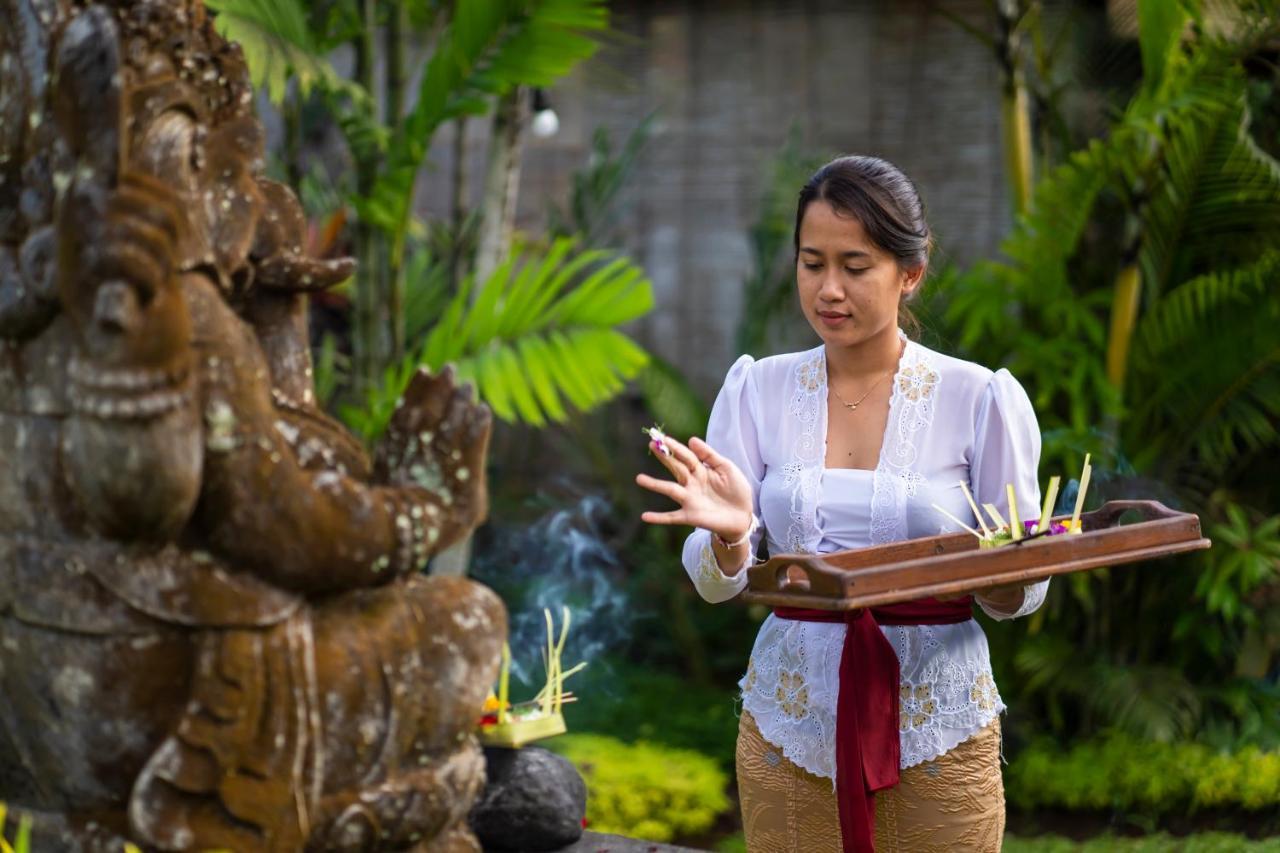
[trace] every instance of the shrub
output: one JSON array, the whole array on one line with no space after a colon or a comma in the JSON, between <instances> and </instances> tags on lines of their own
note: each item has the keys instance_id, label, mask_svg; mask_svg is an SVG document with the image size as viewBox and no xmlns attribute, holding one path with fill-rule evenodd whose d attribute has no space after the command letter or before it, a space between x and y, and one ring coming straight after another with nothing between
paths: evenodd
<instances>
[{"instance_id":1,"label":"shrub","mask_svg":"<svg viewBox=\"0 0 1280 853\"><path fill-rule=\"evenodd\" d=\"M715 760L694 751L670 748L644 742L629 744L608 736L589 734L569 734L549 742L549 747L573 762L584 776L588 790L587 817L591 830L662 842L705 832L731 804L726 792L728 777Z\"/></svg>"},{"instance_id":2,"label":"shrub","mask_svg":"<svg viewBox=\"0 0 1280 853\"><path fill-rule=\"evenodd\" d=\"M1006 794L1011 807L1027 811L1042 808L1088 811L1108 810L1137 815L1160 816L1215 810L1262 811L1280 806L1280 752L1265 752L1251 746L1232 753L1213 750L1203 744L1146 742L1119 734L1075 745L1067 750L1047 742L1034 743L1017 756L1006 770Z\"/></svg>"},{"instance_id":3,"label":"shrub","mask_svg":"<svg viewBox=\"0 0 1280 853\"><path fill-rule=\"evenodd\" d=\"M1026 838L1006 836L1002 853L1280 853L1280 839L1253 841L1241 835L1227 833L1209 832L1179 838L1163 834L1133 838L1121 838L1104 836L1079 843L1053 836Z\"/></svg>"}]
</instances>

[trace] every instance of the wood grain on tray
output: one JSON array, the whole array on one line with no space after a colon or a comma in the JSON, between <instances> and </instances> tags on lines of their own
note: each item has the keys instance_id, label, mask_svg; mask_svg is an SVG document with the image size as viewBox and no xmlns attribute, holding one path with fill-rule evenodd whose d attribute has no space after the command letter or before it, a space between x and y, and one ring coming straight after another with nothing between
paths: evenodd
<instances>
[{"instance_id":1,"label":"wood grain on tray","mask_svg":"<svg viewBox=\"0 0 1280 853\"><path fill-rule=\"evenodd\" d=\"M1060 574L1136 562L1210 547L1210 541L1202 536L1198 515L1173 511L1156 501L1113 501L1081 517L1084 533L1033 538L995 548L980 548L974 536L961 532L821 555L779 555L748 570L748 586L742 597L746 601L778 606L846 610L889 604L923 597L968 592L999 584L1030 582ZM1144 520L1120 525L1121 517L1135 511Z\"/></svg>"}]
</instances>

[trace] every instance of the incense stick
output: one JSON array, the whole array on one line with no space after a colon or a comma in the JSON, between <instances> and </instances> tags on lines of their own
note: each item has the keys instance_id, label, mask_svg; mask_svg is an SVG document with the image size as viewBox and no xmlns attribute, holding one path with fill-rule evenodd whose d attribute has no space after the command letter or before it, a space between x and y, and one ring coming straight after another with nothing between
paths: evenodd
<instances>
[{"instance_id":1,"label":"incense stick","mask_svg":"<svg viewBox=\"0 0 1280 853\"><path fill-rule=\"evenodd\" d=\"M934 502L933 507L953 522L981 540L985 537L977 531L957 518L945 509Z\"/></svg>"},{"instance_id":2,"label":"incense stick","mask_svg":"<svg viewBox=\"0 0 1280 853\"><path fill-rule=\"evenodd\" d=\"M992 533L987 527L980 511L967 485L964 481L960 481L959 485L978 523L982 530L984 537L990 538Z\"/></svg>"}]
</instances>

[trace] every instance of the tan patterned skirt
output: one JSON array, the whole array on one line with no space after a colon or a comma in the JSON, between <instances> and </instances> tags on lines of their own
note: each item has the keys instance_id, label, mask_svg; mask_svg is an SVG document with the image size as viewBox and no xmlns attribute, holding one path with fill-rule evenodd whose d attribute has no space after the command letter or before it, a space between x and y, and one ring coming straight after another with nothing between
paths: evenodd
<instances>
[{"instance_id":1,"label":"tan patterned skirt","mask_svg":"<svg viewBox=\"0 0 1280 853\"><path fill-rule=\"evenodd\" d=\"M903 770L899 784L876 795L876 852L881 853L949 853L956 851L1000 851L1004 831L1005 809L1000 760L999 719L940 758ZM762 737L751 714L742 712L736 751L738 782L747 848L752 853L842 853L837 802L831 781L802 770Z\"/></svg>"}]
</instances>

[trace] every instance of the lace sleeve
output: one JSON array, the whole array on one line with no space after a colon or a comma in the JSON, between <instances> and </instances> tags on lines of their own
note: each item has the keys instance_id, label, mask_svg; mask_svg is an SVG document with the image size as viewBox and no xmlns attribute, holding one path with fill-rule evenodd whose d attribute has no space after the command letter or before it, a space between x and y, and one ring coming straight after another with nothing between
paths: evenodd
<instances>
[{"instance_id":1,"label":"lace sleeve","mask_svg":"<svg viewBox=\"0 0 1280 853\"><path fill-rule=\"evenodd\" d=\"M756 402L757 397L750 371L755 359L744 354L731 368L713 406L707 430L706 440L709 445L736 464L752 486L754 496L753 511L758 519L760 515L759 498L761 481L764 475L764 465L758 442ZM685 542L682 559L685 569L700 595L709 602L718 603L734 597L747 585L745 570L729 578L720 569L711 545L711 534L708 530L694 530ZM755 553L764 531L758 528L751 538L751 553Z\"/></svg>"},{"instance_id":2,"label":"lace sleeve","mask_svg":"<svg viewBox=\"0 0 1280 853\"><path fill-rule=\"evenodd\" d=\"M993 375L984 396L977 419L974 450L970 468L971 485L978 503L992 503L1001 508L1007 505L1006 484L1013 484L1018 500L1018 511L1022 519L1038 518L1041 509L1038 470L1041 447L1041 437L1036 416L1026 392L1007 370L1002 369ZM1002 612L978 595L978 603L989 616L998 620L1020 617L1035 611L1045 601L1049 581L1044 581L1026 586L1021 604L1014 612Z\"/></svg>"}]
</instances>

